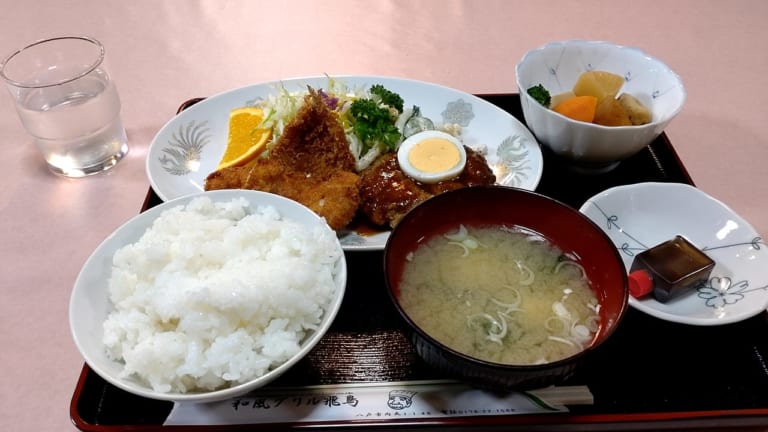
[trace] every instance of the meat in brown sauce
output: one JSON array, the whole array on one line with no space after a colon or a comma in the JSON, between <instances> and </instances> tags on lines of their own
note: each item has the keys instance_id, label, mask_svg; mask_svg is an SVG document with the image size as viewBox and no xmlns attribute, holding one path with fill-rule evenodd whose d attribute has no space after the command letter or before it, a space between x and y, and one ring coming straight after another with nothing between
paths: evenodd
<instances>
[{"instance_id":1,"label":"meat in brown sauce","mask_svg":"<svg viewBox=\"0 0 768 432\"><path fill-rule=\"evenodd\" d=\"M433 196L448 191L465 187L494 184L497 179L483 156L466 146L467 161L464 171L456 178L432 184L427 184L416 181L404 174L398 165L396 152L382 156L369 167L361 173L360 192L360 211L368 220L377 225L394 227L406 213L420 203Z\"/></svg>"}]
</instances>

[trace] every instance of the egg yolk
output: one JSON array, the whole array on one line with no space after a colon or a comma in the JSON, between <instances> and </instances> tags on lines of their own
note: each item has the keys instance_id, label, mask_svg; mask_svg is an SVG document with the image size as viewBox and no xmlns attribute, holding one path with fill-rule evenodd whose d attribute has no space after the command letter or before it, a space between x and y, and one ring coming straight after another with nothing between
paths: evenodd
<instances>
[{"instance_id":1,"label":"egg yolk","mask_svg":"<svg viewBox=\"0 0 768 432\"><path fill-rule=\"evenodd\" d=\"M413 167L420 171L428 173L432 173L444 171L450 169L460 162L460 153L453 143L445 139L439 138L428 138L414 145L408 155L408 160Z\"/></svg>"}]
</instances>

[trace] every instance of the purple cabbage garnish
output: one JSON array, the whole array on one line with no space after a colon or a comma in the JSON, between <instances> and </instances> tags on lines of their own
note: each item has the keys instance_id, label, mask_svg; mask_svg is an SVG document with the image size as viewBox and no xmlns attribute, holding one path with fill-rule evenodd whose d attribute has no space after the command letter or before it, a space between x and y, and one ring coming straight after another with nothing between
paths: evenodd
<instances>
[{"instance_id":1,"label":"purple cabbage garnish","mask_svg":"<svg viewBox=\"0 0 768 432\"><path fill-rule=\"evenodd\" d=\"M330 110L335 110L338 108L338 104L339 100L337 97L332 97L330 96L321 89L320 88L319 93L322 99Z\"/></svg>"}]
</instances>

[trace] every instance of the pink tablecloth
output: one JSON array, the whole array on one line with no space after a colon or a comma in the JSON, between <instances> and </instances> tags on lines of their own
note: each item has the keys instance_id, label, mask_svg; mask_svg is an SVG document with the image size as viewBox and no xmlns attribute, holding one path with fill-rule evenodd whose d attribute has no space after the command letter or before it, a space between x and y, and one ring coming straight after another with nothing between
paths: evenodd
<instances>
[{"instance_id":1,"label":"pink tablecloth","mask_svg":"<svg viewBox=\"0 0 768 432\"><path fill-rule=\"evenodd\" d=\"M105 236L137 212L149 185L144 170L145 153L153 136L172 115L181 101L253 83L289 77L326 74L368 74L396 76L434 82L473 93L516 92L514 66L525 51L550 41L574 38L601 39L637 46L663 59L683 77L689 95L686 107L666 132L698 186L747 218L764 238L768 233L768 129L766 122L768 60L766 56L768 1L559 1L454 0L390 1L140 1L66 2L43 0L34 2L5 1L0 16L0 52L6 53L31 40L59 34L91 34L107 46L110 67L122 97L124 120L132 147L128 158L108 174L80 180L59 179L48 173L19 123L8 95L0 96L0 173L0 223L2 227L0 274L0 364L5 375L0 391L0 417L9 431L72 431L67 407L83 362L69 335L67 306L72 285L84 260Z\"/></svg>"}]
</instances>

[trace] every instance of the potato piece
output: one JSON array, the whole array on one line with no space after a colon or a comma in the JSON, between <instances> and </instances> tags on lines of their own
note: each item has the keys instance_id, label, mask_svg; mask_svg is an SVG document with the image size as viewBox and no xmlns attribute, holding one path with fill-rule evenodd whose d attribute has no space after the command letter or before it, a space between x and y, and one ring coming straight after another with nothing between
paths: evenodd
<instances>
[{"instance_id":1,"label":"potato piece","mask_svg":"<svg viewBox=\"0 0 768 432\"><path fill-rule=\"evenodd\" d=\"M628 126L632 124L629 114L621 102L613 98L606 98L597 103L594 120L594 123L606 126Z\"/></svg>"},{"instance_id":2,"label":"potato piece","mask_svg":"<svg viewBox=\"0 0 768 432\"><path fill-rule=\"evenodd\" d=\"M573 88L573 91L576 96L594 96L600 101L607 98L615 99L624 82L624 78L619 75L603 71L588 71L581 74Z\"/></svg>"},{"instance_id":3,"label":"potato piece","mask_svg":"<svg viewBox=\"0 0 768 432\"><path fill-rule=\"evenodd\" d=\"M641 125L650 123L652 120L652 114L646 106L635 97L626 93L624 93L619 96L618 100L624 108L627 113L632 125Z\"/></svg>"}]
</instances>

